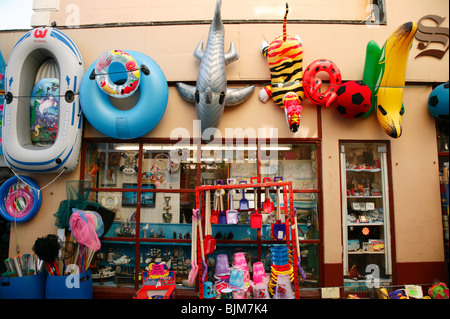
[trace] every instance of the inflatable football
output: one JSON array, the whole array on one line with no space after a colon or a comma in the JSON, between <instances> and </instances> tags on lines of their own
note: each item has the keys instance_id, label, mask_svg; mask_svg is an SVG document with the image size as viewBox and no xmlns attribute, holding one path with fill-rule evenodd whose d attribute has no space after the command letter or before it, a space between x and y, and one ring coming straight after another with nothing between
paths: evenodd
<instances>
[{"instance_id":1,"label":"inflatable football","mask_svg":"<svg viewBox=\"0 0 450 319\"><path fill-rule=\"evenodd\" d=\"M340 86L336 92L337 96L336 100L334 101L334 105L339 114L344 117L351 119L361 117L370 110L371 104L371 91L368 86L361 82L357 81L348 81Z\"/></svg>"},{"instance_id":2,"label":"inflatable football","mask_svg":"<svg viewBox=\"0 0 450 319\"><path fill-rule=\"evenodd\" d=\"M444 119L449 120L449 82L440 85L433 89L429 96L428 102L428 106L429 110L433 116L440 119Z\"/></svg>"}]
</instances>

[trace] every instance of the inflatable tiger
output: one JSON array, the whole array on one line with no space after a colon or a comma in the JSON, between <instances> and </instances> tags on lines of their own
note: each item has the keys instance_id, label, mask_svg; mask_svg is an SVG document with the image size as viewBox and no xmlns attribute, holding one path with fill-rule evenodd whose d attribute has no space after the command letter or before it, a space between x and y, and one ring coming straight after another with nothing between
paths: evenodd
<instances>
[{"instance_id":1,"label":"inflatable tiger","mask_svg":"<svg viewBox=\"0 0 450 319\"><path fill-rule=\"evenodd\" d=\"M261 45L261 51L267 59L269 65L271 76L271 84L260 90L259 95L260 100L264 103L271 97L275 103L285 110L286 120L291 132L297 132L300 122L300 114L303 108L301 104L304 94L302 81L303 73L302 65L303 59L303 50L302 43L299 36L292 37L287 35L286 31L287 17L289 10L287 2L283 25L283 35L278 37L269 44L264 40Z\"/></svg>"}]
</instances>

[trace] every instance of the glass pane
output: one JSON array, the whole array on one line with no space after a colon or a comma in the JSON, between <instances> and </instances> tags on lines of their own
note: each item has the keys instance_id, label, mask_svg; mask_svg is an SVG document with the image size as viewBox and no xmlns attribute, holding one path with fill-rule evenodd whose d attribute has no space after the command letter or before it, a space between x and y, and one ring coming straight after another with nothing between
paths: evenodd
<instances>
[{"instance_id":1,"label":"glass pane","mask_svg":"<svg viewBox=\"0 0 450 319\"><path fill-rule=\"evenodd\" d=\"M142 183L149 183L154 184L157 189L173 189L188 188L195 185L196 181L196 171L195 167L196 157L196 148L190 145L185 146L178 144L174 145L166 144L143 144L144 153L143 156L142 179Z\"/></svg>"},{"instance_id":2,"label":"glass pane","mask_svg":"<svg viewBox=\"0 0 450 319\"><path fill-rule=\"evenodd\" d=\"M217 180L221 180L223 184L244 182L249 183L251 177L257 176L256 146L232 145L212 145L210 144L202 146L201 167L201 185L215 185ZM226 181L230 178L235 180L233 181Z\"/></svg>"},{"instance_id":3,"label":"glass pane","mask_svg":"<svg viewBox=\"0 0 450 319\"><path fill-rule=\"evenodd\" d=\"M270 177L272 181L274 179L272 178L281 176L284 181L291 181L293 185L294 190L318 189L317 178L317 160L316 144L280 144L276 146L271 146L261 145L262 159L260 168L262 177ZM270 157L270 160L264 160L265 156Z\"/></svg>"},{"instance_id":4,"label":"glass pane","mask_svg":"<svg viewBox=\"0 0 450 319\"><path fill-rule=\"evenodd\" d=\"M91 181L91 188L121 188L123 183L137 183L138 162L139 150L138 144L116 143L89 143L87 149L85 168L85 179Z\"/></svg>"},{"instance_id":5,"label":"glass pane","mask_svg":"<svg viewBox=\"0 0 450 319\"><path fill-rule=\"evenodd\" d=\"M319 239L319 228L318 199L318 195L314 193L310 194L304 194L294 193L294 205L296 209L297 215L297 221L299 233L300 240L306 240Z\"/></svg>"},{"instance_id":6,"label":"glass pane","mask_svg":"<svg viewBox=\"0 0 450 319\"><path fill-rule=\"evenodd\" d=\"M90 269L92 274L93 286L118 287L134 287L135 246L129 243L107 242L103 241L102 246L95 256Z\"/></svg>"}]
</instances>

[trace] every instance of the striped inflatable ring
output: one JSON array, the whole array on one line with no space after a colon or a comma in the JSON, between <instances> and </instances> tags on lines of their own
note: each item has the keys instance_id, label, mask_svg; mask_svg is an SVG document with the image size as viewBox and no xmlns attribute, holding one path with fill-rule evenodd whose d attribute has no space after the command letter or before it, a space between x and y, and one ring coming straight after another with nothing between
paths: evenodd
<instances>
[{"instance_id":1,"label":"striped inflatable ring","mask_svg":"<svg viewBox=\"0 0 450 319\"><path fill-rule=\"evenodd\" d=\"M0 188L0 215L9 222L25 222L31 219L36 215L40 208L42 200L42 196L40 195L39 186L34 180L29 177L23 176L19 176L21 180L31 187L31 191L22 187L16 190L10 191L10 189L18 183L18 176L13 176L2 184Z\"/></svg>"}]
</instances>

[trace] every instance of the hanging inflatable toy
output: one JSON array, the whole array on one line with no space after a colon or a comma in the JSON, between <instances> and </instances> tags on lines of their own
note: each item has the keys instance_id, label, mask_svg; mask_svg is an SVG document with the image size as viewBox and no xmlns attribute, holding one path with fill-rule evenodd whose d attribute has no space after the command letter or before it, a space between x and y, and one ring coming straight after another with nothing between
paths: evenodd
<instances>
[{"instance_id":1,"label":"hanging inflatable toy","mask_svg":"<svg viewBox=\"0 0 450 319\"><path fill-rule=\"evenodd\" d=\"M0 188L0 215L8 221L17 223L29 221L31 219L36 215L40 208L42 200L38 184L31 178L26 176L13 176L2 184Z\"/></svg>"},{"instance_id":2,"label":"hanging inflatable toy","mask_svg":"<svg viewBox=\"0 0 450 319\"><path fill-rule=\"evenodd\" d=\"M312 102L318 105L329 107L336 98L337 97L336 92L338 88L342 82L341 74L339 69L335 63L329 60L324 59L320 59L311 63L306 69L304 73L303 80L305 87L305 93L308 99ZM324 72L328 74L329 78L329 85L326 91L321 93L320 89L322 85L322 80L316 76L319 72Z\"/></svg>"},{"instance_id":3,"label":"hanging inflatable toy","mask_svg":"<svg viewBox=\"0 0 450 319\"><path fill-rule=\"evenodd\" d=\"M239 57L233 42L231 42L229 51L225 53L223 49L225 32L221 16L221 0L217 0L215 10L214 17L209 30L208 40L205 51L203 48L203 41L200 42L194 52L194 56L201 61L196 86L193 86L182 83L176 83L177 92L186 100L195 103L198 117L201 121L201 129L203 133L207 128L211 128L210 135L203 138L206 140L210 140L220 122L225 106L233 106L243 103L250 96L254 89L254 85L241 88L228 88L227 83L225 67L232 62L237 60Z\"/></svg>"},{"instance_id":4,"label":"hanging inflatable toy","mask_svg":"<svg viewBox=\"0 0 450 319\"><path fill-rule=\"evenodd\" d=\"M6 65L1 52L0 50L0 155L3 155L3 151L1 146L2 142L2 136L1 129L3 121L3 108L4 104L5 88L4 77L5 79L5 69Z\"/></svg>"},{"instance_id":5,"label":"hanging inflatable toy","mask_svg":"<svg viewBox=\"0 0 450 319\"><path fill-rule=\"evenodd\" d=\"M398 27L388 38L382 48L380 49L374 40L369 42L366 49L366 57L364 71L363 82L371 88L372 92L372 109L377 109L377 118L380 125L386 134L393 138L397 138L401 136L402 132L402 115L404 114L403 97L407 62L414 37L417 30L417 24L414 22L407 22ZM370 109L365 116L369 115L371 111Z\"/></svg>"},{"instance_id":6,"label":"hanging inflatable toy","mask_svg":"<svg viewBox=\"0 0 450 319\"><path fill-rule=\"evenodd\" d=\"M363 83L359 81L348 81L340 86L337 90L336 93L337 96L334 102L334 105L339 114L345 118L353 119L361 117L368 112L371 106L371 91L369 87Z\"/></svg>"},{"instance_id":7,"label":"hanging inflatable toy","mask_svg":"<svg viewBox=\"0 0 450 319\"><path fill-rule=\"evenodd\" d=\"M266 58L269 65L271 76L271 84L264 87L259 93L259 98L264 104L271 97L276 104L285 110L287 124L291 132L297 133L300 123L301 112L303 108L301 105L304 96L302 79L303 75L302 63L303 59L303 48L302 43L298 35L294 37L287 35L286 31L287 17L289 10L287 2L283 25L283 35L276 38L269 44L264 40L261 45L261 51Z\"/></svg>"},{"instance_id":8,"label":"hanging inflatable toy","mask_svg":"<svg viewBox=\"0 0 450 319\"><path fill-rule=\"evenodd\" d=\"M80 91L80 101L83 107L83 113L93 127L107 136L119 139L131 139L140 137L151 131L161 120L165 112L168 100L168 85L164 73L155 61L146 55L136 51L108 50L89 66L81 82ZM137 103L131 109L123 110L116 107L114 103L118 102L115 98L122 100L127 97L131 99L133 95L137 99Z\"/></svg>"},{"instance_id":9,"label":"hanging inflatable toy","mask_svg":"<svg viewBox=\"0 0 450 319\"><path fill-rule=\"evenodd\" d=\"M428 101L428 108L430 112L435 118L447 120L449 119L449 82L440 85L433 89L429 96Z\"/></svg>"}]
</instances>

